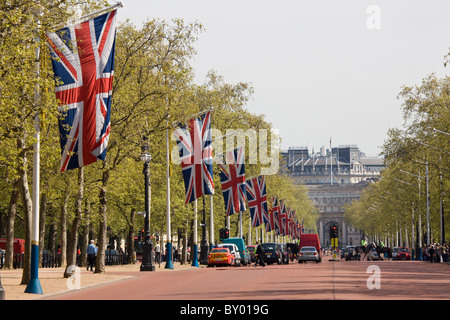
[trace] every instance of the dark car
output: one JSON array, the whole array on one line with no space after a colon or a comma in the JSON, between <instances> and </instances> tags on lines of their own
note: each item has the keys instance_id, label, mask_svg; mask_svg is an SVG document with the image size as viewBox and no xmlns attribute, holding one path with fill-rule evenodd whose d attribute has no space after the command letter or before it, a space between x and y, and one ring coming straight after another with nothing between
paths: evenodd
<instances>
[{"instance_id":1,"label":"dark car","mask_svg":"<svg viewBox=\"0 0 450 320\"><path fill-rule=\"evenodd\" d=\"M262 244L261 245L263 258L264 262L269 264L274 263L280 264L282 263L282 259L281 252L278 246L278 244L274 243L264 243Z\"/></svg>"},{"instance_id":2,"label":"dark car","mask_svg":"<svg viewBox=\"0 0 450 320\"><path fill-rule=\"evenodd\" d=\"M288 264L289 262L289 255L288 248L286 244L278 244L278 248L281 253L281 257L283 265L284 264Z\"/></svg>"}]
</instances>

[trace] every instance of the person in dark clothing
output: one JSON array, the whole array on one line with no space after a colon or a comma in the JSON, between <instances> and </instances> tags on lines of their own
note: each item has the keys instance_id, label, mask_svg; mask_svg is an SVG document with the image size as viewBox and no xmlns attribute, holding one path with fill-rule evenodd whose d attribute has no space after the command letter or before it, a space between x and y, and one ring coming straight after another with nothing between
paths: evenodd
<instances>
[{"instance_id":1,"label":"person in dark clothing","mask_svg":"<svg viewBox=\"0 0 450 320\"><path fill-rule=\"evenodd\" d=\"M255 267L256 267L258 263L262 266L265 267L265 263L263 259L263 250L261 246L258 242L256 242L257 246L256 252L257 258L256 257Z\"/></svg>"}]
</instances>

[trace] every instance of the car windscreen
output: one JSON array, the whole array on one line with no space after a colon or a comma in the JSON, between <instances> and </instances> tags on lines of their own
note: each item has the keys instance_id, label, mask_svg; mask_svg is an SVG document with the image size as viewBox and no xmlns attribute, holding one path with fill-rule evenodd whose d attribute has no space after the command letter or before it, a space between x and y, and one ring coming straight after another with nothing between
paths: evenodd
<instances>
[{"instance_id":1,"label":"car windscreen","mask_svg":"<svg viewBox=\"0 0 450 320\"><path fill-rule=\"evenodd\" d=\"M229 251L225 248L213 248L211 251L211 253L226 253Z\"/></svg>"},{"instance_id":2,"label":"car windscreen","mask_svg":"<svg viewBox=\"0 0 450 320\"><path fill-rule=\"evenodd\" d=\"M317 250L313 247L303 247L302 246L301 251L305 251L312 252Z\"/></svg>"},{"instance_id":3,"label":"car windscreen","mask_svg":"<svg viewBox=\"0 0 450 320\"><path fill-rule=\"evenodd\" d=\"M264 251L269 251L276 250L275 244L262 244L261 246Z\"/></svg>"}]
</instances>

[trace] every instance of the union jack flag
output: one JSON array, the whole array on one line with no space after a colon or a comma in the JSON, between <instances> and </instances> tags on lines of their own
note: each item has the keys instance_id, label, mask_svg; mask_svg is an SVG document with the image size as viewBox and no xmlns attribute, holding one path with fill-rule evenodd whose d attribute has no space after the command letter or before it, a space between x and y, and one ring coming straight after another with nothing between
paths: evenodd
<instances>
[{"instance_id":1,"label":"union jack flag","mask_svg":"<svg viewBox=\"0 0 450 320\"><path fill-rule=\"evenodd\" d=\"M227 165L219 164L221 171L219 174L221 179L221 184L225 205L226 217L238 212L242 212L246 210L245 202L246 198L245 193L245 175L244 152L244 148L240 147L235 150L227 153Z\"/></svg>"},{"instance_id":2,"label":"union jack flag","mask_svg":"<svg viewBox=\"0 0 450 320\"><path fill-rule=\"evenodd\" d=\"M292 216L292 212L289 206L288 208L286 208L285 226L285 234L289 236L291 235L291 228Z\"/></svg>"},{"instance_id":3,"label":"union jack flag","mask_svg":"<svg viewBox=\"0 0 450 320\"><path fill-rule=\"evenodd\" d=\"M280 234L284 236L285 234L286 236L286 230L285 226L286 214L285 200L280 200L279 214L278 218L279 218Z\"/></svg>"},{"instance_id":4,"label":"union jack flag","mask_svg":"<svg viewBox=\"0 0 450 320\"><path fill-rule=\"evenodd\" d=\"M73 26L63 28L47 35L47 43L51 52L53 70L57 81L55 91L60 104L58 109L61 151L61 159L60 172L88 165L99 160L105 160L107 146L110 135L110 119L114 62L116 19L116 9L109 12Z\"/></svg>"},{"instance_id":5,"label":"union jack flag","mask_svg":"<svg viewBox=\"0 0 450 320\"><path fill-rule=\"evenodd\" d=\"M248 203L252 220L252 226L256 227L268 220L268 216L267 199L266 191L265 176L259 176L246 181L246 191Z\"/></svg>"},{"instance_id":6,"label":"union jack flag","mask_svg":"<svg viewBox=\"0 0 450 320\"><path fill-rule=\"evenodd\" d=\"M175 130L179 151L186 193L185 204L189 203L199 198L204 195L210 194L214 194L213 171L212 145L211 142L211 124L210 119L212 113L208 112L198 117L195 117L189 120L187 126L181 125Z\"/></svg>"},{"instance_id":7,"label":"union jack flag","mask_svg":"<svg viewBox=\"0 0 450 320\"><path fill-rule=\"evenodd\" d=\"M276 232L276 235L280 235L281 233L281 226L279 221L280 208L279 203L277 198L275 196L273 203L272 209L273 223L273 230L277 231Z\"/></svg>"}]
</instances>

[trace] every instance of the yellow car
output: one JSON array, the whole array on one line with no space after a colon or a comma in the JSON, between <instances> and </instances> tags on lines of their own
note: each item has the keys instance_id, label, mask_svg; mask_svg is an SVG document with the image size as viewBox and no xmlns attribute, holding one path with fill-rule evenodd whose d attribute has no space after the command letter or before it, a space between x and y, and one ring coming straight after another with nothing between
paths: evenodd
<instances>
[{"instance_id":1,"label":"yellow car","mask_svg":"<svg viewBox=\"0 0 450 320\"><path fill-rule=\"evenodd\" d=\"M220 247L216 248L213 248L210 252L208 259L208 267L212 267L216 265L229 266L233 265L234 263L234 257L231 253L228 248Z\"/></svg>"}]
</instances>

